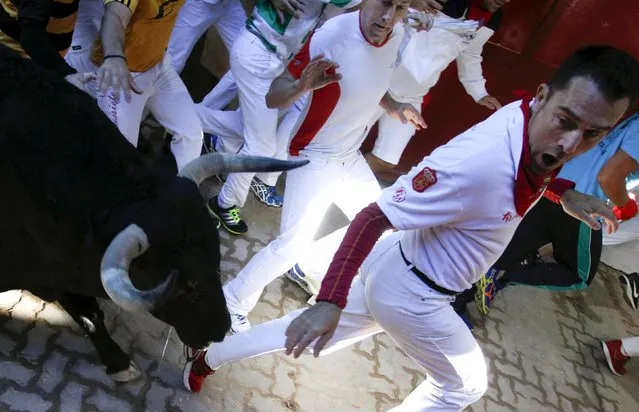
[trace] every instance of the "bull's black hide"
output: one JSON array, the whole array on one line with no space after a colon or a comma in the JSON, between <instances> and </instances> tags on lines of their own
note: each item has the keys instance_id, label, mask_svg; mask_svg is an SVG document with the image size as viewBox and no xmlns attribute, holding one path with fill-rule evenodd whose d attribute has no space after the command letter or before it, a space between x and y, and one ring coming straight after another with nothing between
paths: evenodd
<instances>
[{"instance_id":1,"label":"bull's black hide","mask_svg":"<svg viewBox=\"0 0 639 412\"><path fill-rule=\"evenodd\" d=\"M181 339L191 346L199 347L212 340L221 340L231 325L219 278L219 239L216 226L208 214L196 184L190 180L148 168L142 157L100 110L91 98L64 81L0 45L0 267L0 290L27 289L49 300L59 300L75 319L91 319L103 335L90 335L110 373L127 368L129 359L106 335L94 297L108 298L100 279L100 263L106 247L114 236L131 224L141 227L148 237L150 249L132 263L129 276L138 289L154 288L173 271L180 273L169 294L152 309L152 314L175 327ZM96 330L95 325L82 325L89 332Z\"/></svg>"}]
</instances>

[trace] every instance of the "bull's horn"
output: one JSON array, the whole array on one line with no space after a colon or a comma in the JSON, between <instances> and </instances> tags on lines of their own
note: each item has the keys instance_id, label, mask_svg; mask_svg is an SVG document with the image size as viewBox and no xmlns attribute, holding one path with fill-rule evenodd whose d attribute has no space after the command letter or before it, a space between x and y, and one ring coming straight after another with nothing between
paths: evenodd
<instances>
[{"instance_id":1,"label":"bull's horn","mask_svg":"<svg viewBox=\"0 0 639 412\"><path fill-rule=\"evenodd\" d=\"M190 179L198 185L208 177L218 174L222 174L248 172L268 172L289 170L300 167L307 164L309 160L280 160L272 158L255 156L232 154L211 153L202 156L192 161L182 168L178 176Z\"/></svg>"},{"instance_id":2,"label":"bull's horn","mask_svg":"<svg viewBox=\"0 0 639 412\"><path fill-rule=\"evenodd\" d=\"M114 238L105 251L101 264L101 279L103 287L111 299L119 306L128 311L135 312L151 311L155 303L169 291L176 277L176 273L171 273L161 284L150 290L143 291L136 288L132 283L128 272L131 262L146 251L149 246L148 238L143 230L135 224L131 224Z\"/></svg>"}]
</instances>

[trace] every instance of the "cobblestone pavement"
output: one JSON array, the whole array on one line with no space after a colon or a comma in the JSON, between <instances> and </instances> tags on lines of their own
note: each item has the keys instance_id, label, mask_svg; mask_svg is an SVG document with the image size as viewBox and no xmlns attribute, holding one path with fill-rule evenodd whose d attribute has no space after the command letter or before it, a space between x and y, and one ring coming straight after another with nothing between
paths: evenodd
<instances>
[{"instance_id":1,"label":"cobblestone pavement","mask_svg":"<svg viewBox=\"0 0 639 412\"><path fill-rule=\"evenodd\" d=\"M12 291L0 294L0 410L50 411L162 411L384 411L397 404L424 378L422 371L398 349L386 335L380 335L320 360L307 357L296 361L280 355L266 356L225 367L208 380L202 393L195 396L183 390L181 385L182 347L175 334L164 324L151 317L123 313L108 302L102 302L112 335L146 372L145 378L131 384L117 385L107 378L91 345L71 319L54 304L46 304L25 292ZM631 312L621 298L614 270L602 266L599 276L587 292L575 294L555 294L530 288L514 287L502 292L487 319L471 311L476 336L485 352L488 364L490 388L484 398L469 409L473 411L639 411L639 363L630 365L627 377L616 377L607 371L598 340L630 334L639 335L639 312ZM245 209L251 232L245 237L233 237L223 234L223 276L233 276L246 260L275 236L280 211L261 206L251 197ZM250 319L255 324L304 306L307 296L284 278L270 285Z\"/></svg>"}]
</instances>

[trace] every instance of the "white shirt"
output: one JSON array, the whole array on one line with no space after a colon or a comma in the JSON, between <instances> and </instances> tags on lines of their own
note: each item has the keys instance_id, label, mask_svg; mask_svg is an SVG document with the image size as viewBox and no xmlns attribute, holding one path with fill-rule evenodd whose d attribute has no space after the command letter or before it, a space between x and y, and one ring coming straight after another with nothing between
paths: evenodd
<instances>
[{"instance_id":1,"label":"white shirt","mask_svg":"<svg viewBox=\"0 0 639 412\"><path fill-rule=\"evenodd\" d=\"M342 75L342 80L310 93L296 126L293 130L289 148L292 155L300 154L319 157L331 160L346 159L356 154L367 134L382 98L387 91L394 68L398 50L404 30L401 24L397 24L387 40L382 46L373 45L366 40L361 31L359 22L360 12L353 12L330 19L312 36L308 45L310 59L320 54L340 65L336 71ZM297 57L290 64L296 65Z\"/></svg>"},{"instance_id":2,"label":"white shirt","mask_svg":"<svg viewBox=\"0 0 639 412\"><path fill-rule=\"evenodd\" d=\"M406 258L438 285L451 290L460 292L471 287L503 253L521 220L516 211L514 196L514 187L523 145L524 119L519 100L504 107L482 122L437 149L392 186L384 190L378 204L395 228L402 230L401 244Z\"/></svg>"},{"instance_id":3,"label":"white shirt","mask_svg":"<svg viewBox=\"0 0 639 412\"><path fill-rule=\"evenodd\" d=\"M476 101L487 95L481 64L483 47L495 31L482 26L471 40L467 38L443 29L434 27L429 31L418 31L408 28L400 50L400 62L393 77L389 91L391 95L395 100L407 103L416 103L421 104L422 99L437 82L441 74L454 59L457 63L459 79L468 94ZM440 13L436 18L455 20Z\"/></svg>"},{"instance_id":4,"label":"white shirt","mask_svg":"<svg viewBox=\"0 0 639 412\"><path fill-rule=\"evenodd\" d=\"M351 8L359 4L363 0L309 0L304 6L302 15L298 20L285 13L284 23L281 22L275 9L270 0L258 0L252 16L247 25L257 30L258 34L254 33L263 39L267 43L269 48L284 60L292 58L303 46L309 35L323 18L323 14L328 6L334 6L331 10L332 15L337 14L337 10Z\"/></svg>"}]
</instances>

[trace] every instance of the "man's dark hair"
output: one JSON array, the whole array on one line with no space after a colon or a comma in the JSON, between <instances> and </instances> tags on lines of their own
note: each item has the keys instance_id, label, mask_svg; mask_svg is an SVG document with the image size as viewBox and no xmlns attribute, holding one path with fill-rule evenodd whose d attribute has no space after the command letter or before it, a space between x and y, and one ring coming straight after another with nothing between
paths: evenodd
<instances>
[{"instance_id":1,"label":"man's dark hair","mask_svg":"<svg viewBox=\"0 0 639 412\"><path fill-rule=\"evenodd\" d=\"M581 48L564 60L548 84L551 94L556 91L565 89L574 77L585 77L596 83L606 99L612 102L625 98L629 98L631 107L639 95L639 64L633 56L615 47L604 45L594 45Z\"/></svg>"}]
</instances>

